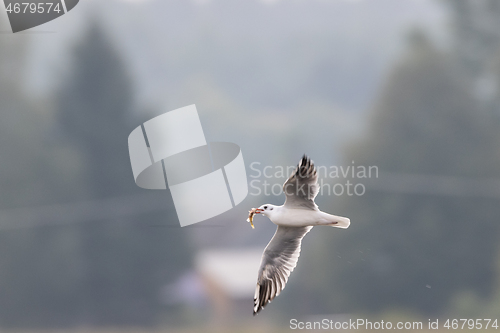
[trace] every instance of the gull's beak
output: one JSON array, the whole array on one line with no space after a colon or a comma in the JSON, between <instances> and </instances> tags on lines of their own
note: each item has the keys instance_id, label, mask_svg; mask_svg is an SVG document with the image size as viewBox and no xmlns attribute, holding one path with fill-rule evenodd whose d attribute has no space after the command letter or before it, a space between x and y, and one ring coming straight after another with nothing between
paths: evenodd
<instances>
[{"instance_id":1,"label":"gull's beak","mask_svg":"<svg viewBox=\"0 0 500 333\"><path fill-rule=\"evenodd\" d=\"M263 209L256 209L255 213L258 214L264 211Z\"/></svg>"}]
</instances>

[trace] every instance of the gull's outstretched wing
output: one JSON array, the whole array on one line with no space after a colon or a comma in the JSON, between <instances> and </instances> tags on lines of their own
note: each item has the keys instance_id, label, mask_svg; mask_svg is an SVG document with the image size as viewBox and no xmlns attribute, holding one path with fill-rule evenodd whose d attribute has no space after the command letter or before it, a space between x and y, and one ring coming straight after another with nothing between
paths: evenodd
<instances>
[{"instance_id":1,"label":"gull's outstretched wing","mask_svg":"<svg viewBox=\"0 0 500 333\"><path fill-rule=\"evenodd\" d=\"M314 199L319 191L318 176L313 162L305 155L304 155L294 172L283 185L283 190L286 196L286 200L284 206L288 208L318 210L317 206L314 202Z\"/></svg>"},{"instance_id":2,"label":"gull's outstretched wing","mask_svg":"<svg viewBox=\"0 0 500 333\"><path fill-rule=\"evenodd\" d=\"M278 226L275 234L264 251L261 261L256 289L254 297L254 303L253 314L255 315L278 295L284 288L290 274L296 266L300 252L302 239L312 228L312 226L302 227L292 227Z\"/></svg>"}]
</instances>

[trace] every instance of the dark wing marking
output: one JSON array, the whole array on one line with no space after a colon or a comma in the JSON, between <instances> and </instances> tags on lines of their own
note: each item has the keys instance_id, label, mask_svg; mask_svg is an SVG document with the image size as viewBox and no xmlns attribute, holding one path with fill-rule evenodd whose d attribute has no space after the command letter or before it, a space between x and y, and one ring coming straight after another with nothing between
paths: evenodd
<instances>
[{"instance_id":1,"label":"dark wing marking","mask_svg":"<svg viewBox=\"0 0 500 333\"><path fill-rule=\"evenodd\" d=\"M319 191L318 176L313 162L305 154L294 172L283 185L283 190L286 196L286 198L284 206L288 208L318 210L317 206L314 202L314 199L317 195Z\"/></svg>"},{"instance_id":2,"label":"dark wing marking","mask_svg":"<svg viewBox=\"0 0 500 333\"><path fill-rule=\"evenodd\" d=\"M300 254L302 238L312 229L312 226L302 227L290 227L278 226L275 234L264 251L261 261L256 289L254 297L254 303L253 314L255 315L277 296L284 289L290 275L296 266Z\"/></svg>"}]
</instances>

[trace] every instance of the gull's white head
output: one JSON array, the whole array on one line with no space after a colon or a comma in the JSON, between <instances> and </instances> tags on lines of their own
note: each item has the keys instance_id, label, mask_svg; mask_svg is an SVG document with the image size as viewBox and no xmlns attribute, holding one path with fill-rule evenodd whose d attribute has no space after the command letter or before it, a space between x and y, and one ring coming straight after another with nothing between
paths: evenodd
<instances>
[{"instance_id":1,"label":"gull's white head","mask_svg":"<svg viewBox=\"0 0 500 333\"><path fill-rule=\"evenodd\" d=\"M277 206L270 204L264 204L257 209L257 212L271 219L271 218L277 211Z\"/></svg>"}]
</instances>

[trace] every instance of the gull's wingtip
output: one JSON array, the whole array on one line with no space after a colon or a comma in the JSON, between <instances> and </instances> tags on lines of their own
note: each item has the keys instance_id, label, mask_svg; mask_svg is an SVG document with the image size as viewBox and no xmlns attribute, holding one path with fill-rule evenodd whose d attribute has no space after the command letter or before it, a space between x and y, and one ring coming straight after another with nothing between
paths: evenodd
<instances>
[{"instance_id":1,"label":"gull's wingtip","mask_svg":"<svg viewBox=\"0 0 500 333\"><path fill-rule=\"evenodd\" d=\"M253 313L253 316L255 316L259 313L262 308L262 307L258 305L254 305ZM256 299L255 301L254 299L254 304L255 304Z\"/></svg>"}]
</instances>

